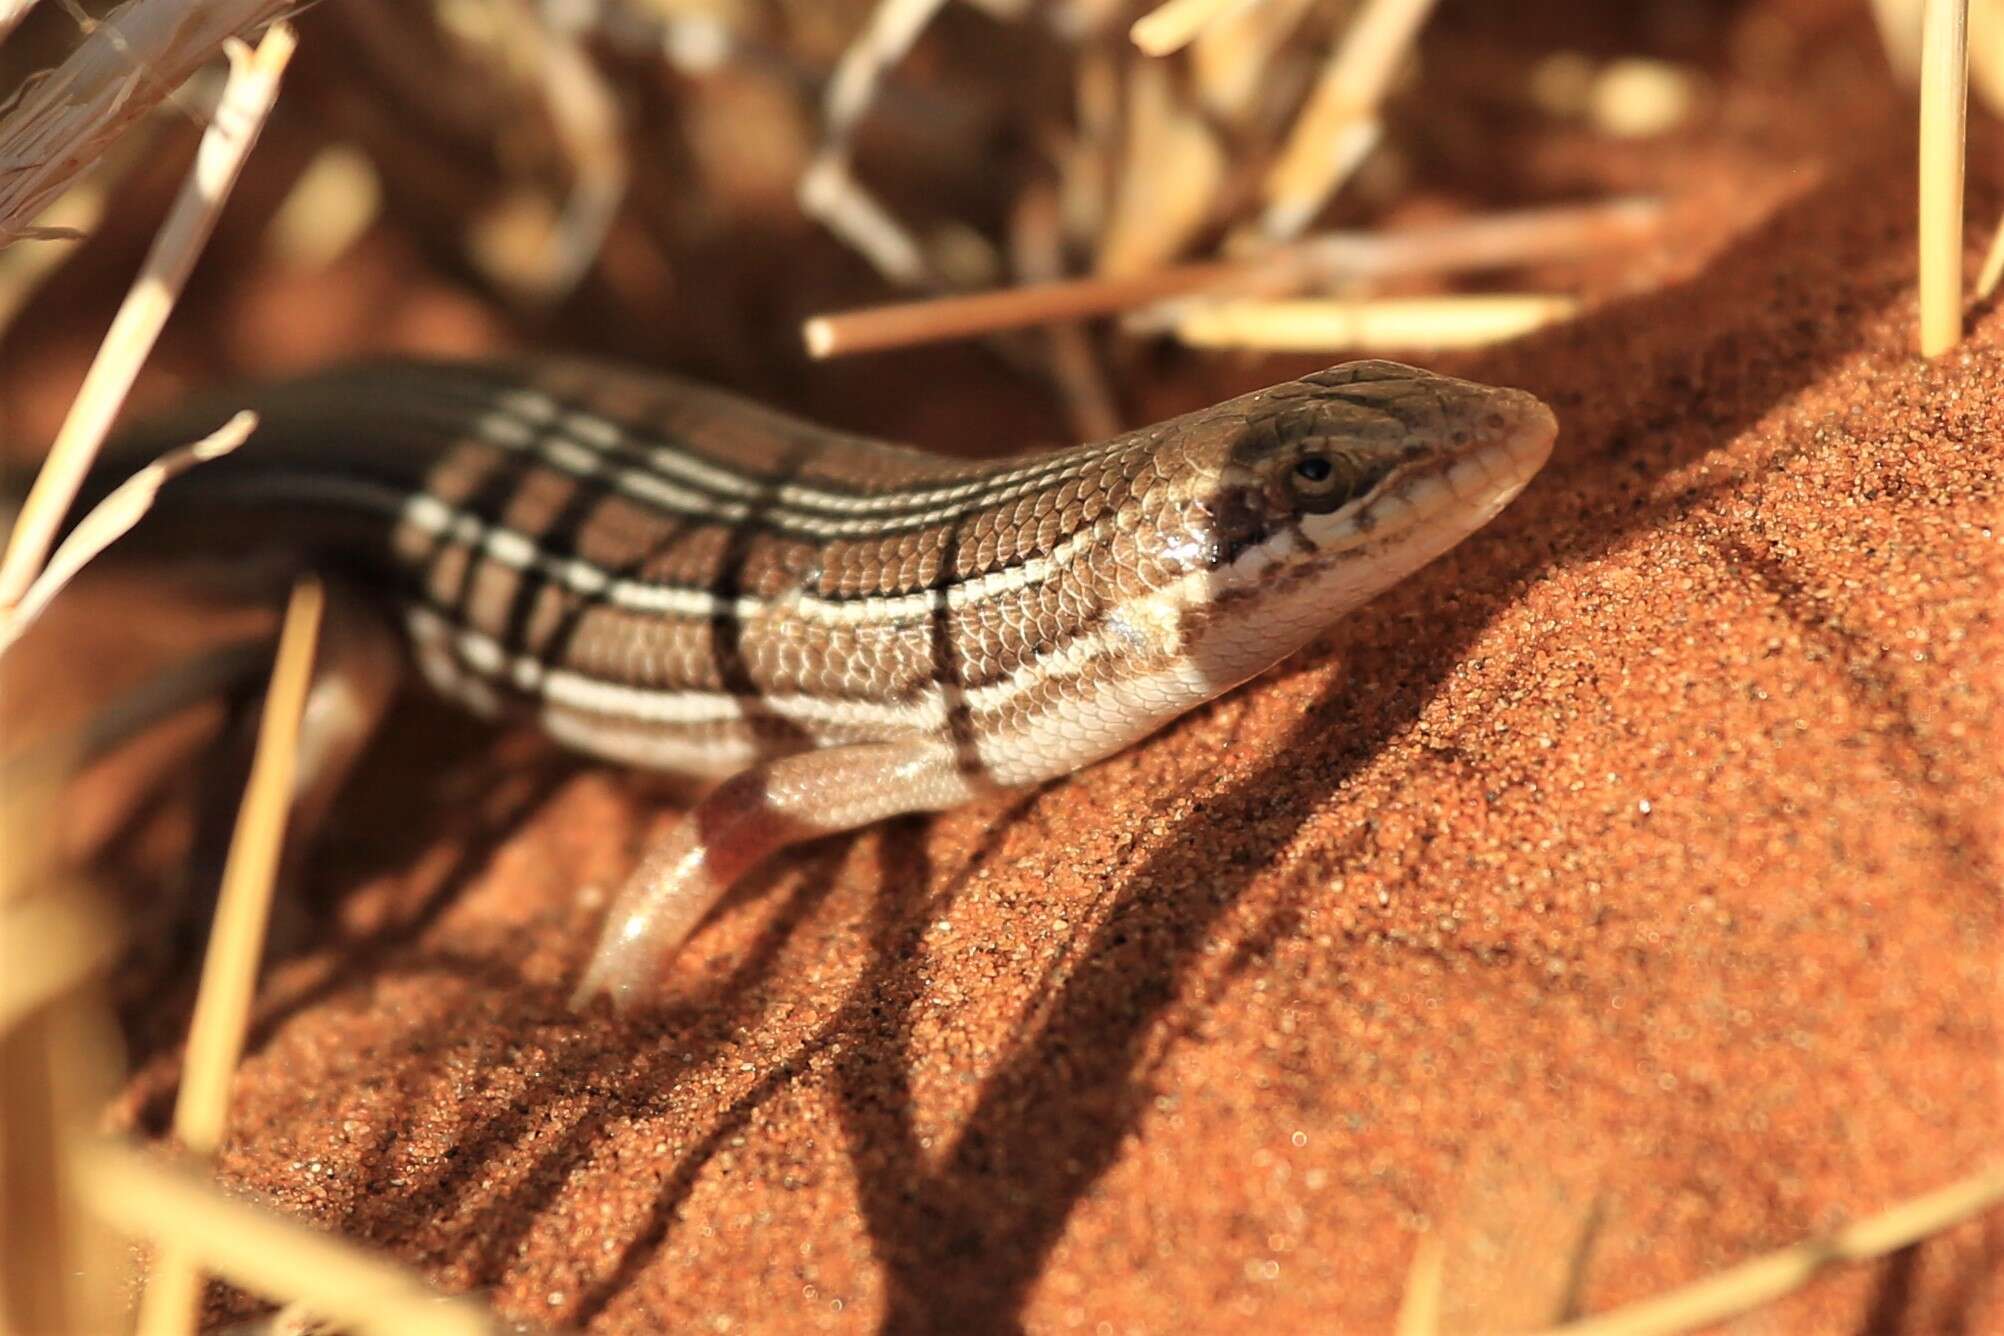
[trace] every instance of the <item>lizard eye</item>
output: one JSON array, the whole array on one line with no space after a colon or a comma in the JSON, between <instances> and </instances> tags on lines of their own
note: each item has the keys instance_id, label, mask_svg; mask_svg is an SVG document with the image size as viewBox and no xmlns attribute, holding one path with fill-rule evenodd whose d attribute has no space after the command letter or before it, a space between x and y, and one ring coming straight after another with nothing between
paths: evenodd
<instances>
[{"instance_id":1,"label":"lizard eye","mask_svg":"<svg viewBox=\"0 0 2004 1336\"><path fill-rule=\"evenodd\" d=\"M1333 465L1326 457L1318 455L1306 455L1297 461L1295 468L1296 477L1312 488L1329 481L1333 473Z\"/></svg>"},{"instance_id":2,"label":"lizard eye","mask_svg":"<svg viewBox=\"0 0 2004 1336\"><path fill-rule=\"evenodd\" d=\"M1324 513L1345 504L1354 491L1354 470L1345 466L1347 462L1325 454L1309 452L1296 457L1289 473L1289 483L1296 503L1301 509L1313 513Z\"/></svg>"},{"instance_id":3,"label":"lizard eye","mask_svg":"<svg viewBox=\"0 0 2004 1336\"><path fill-rule=\"evenodd\" d=\"M1346 453L1325 453L1309 451L1297 456L1289 470L1288 483L1297 507L1309 513L1329 513L1368 493L1392 469L1393 460L1363 460Z\"/></svg>"}]
</instances>

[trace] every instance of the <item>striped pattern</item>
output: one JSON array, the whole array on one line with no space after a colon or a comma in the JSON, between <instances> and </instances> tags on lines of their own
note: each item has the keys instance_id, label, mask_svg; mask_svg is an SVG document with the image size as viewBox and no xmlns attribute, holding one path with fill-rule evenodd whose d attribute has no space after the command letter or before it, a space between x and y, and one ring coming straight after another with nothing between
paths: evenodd
<instances>
[{"instance_id":1,"label":"striped pattern","mask_svg":"<svg viewBox=\"0 0 2004 1336\"><path fill-rule=\"evenodd\" d=\"M1104 755L1286 653L1349 607L1479 523L1529 475L1511 453L1535 400L1383 363L1352 364L1111 440L1033 458L968 463L823 430L699 387L575 362L460 367L399 361L280 386L255 403L265 423L250 448L170 488L168 513L272 528L394 593L425 676L444 694L485 713L531 710L563 740L615 760L715 775L776 755L851 742L921 738L953 745L967 768L1003 784L1034 781ZM1302 449L1321 449L1384 474L1371 492L1326 515L1292 504L1286 468ZM1472 458L1484 463L1450 488L1447 470Z\"/></svg>"}]
</instances>

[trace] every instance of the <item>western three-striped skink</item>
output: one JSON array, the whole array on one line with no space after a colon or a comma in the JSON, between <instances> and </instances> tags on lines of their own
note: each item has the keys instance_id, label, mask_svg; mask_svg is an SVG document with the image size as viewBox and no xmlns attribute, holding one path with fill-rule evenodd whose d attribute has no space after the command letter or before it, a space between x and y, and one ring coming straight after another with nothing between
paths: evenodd
<instances>
[{"instance_id":1,"label":"western three-striped skink","mask_svg":"<svg viewBox=\"0 0 2004 1336\"><path fill-rule=\"evenodd\" d=\"M247 403L263 423L242 451L171 482L145 525L144 550L220 555L258 581L314 566L349 593L308 714L308 761L322 777L344 770L386 704L397 665L408 659L442 695L484 714L528 713L559 742L612 761L723 779L643 861L619 895L576 996L631 1001L737 877L774 850L795 841L1062 775L1123 748L1297 650L1340 617L1482 526L1516 495L1548 457L1557 424L1537 398L1377 360L1346 364L1100 443L989 462L958 461L815 427L689 383L567 360L475 365L401 361L365 365L259 391L137 432L122 457L191 439ZM371 626L400 632L409 654L385 652Z\"/></svg>"}]
</instances>

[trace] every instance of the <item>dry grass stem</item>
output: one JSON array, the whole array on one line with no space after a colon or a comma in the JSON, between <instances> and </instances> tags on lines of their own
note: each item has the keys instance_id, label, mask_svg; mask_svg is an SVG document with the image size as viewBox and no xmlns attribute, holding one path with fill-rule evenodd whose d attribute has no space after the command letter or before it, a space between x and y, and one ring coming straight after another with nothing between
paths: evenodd
<instances>
[{"instance_id":1,"label":"dry grass stem","mask_svg":"<svg viewBox=\"0 0 2004 1336\"><path fill-rule=\"evenodd\" d=\"M1224 262L1176 267L1124 278L1099 278L1030 285L984 293L887 305L808 319L803 326L803 337L809 354L817 359L966 337L1003 330L1101 315L1173 294L1187 292L1236 273L1243 266Z\"/></svg>"},{"instance_id":2,"label":"dry grass stem","mask_svg":"<svg viewBox=\"0 0 2004 1336\"><path fill-rule=\"evenodd\" d=\"M0 336L4 336L15 316L32 298L44 279L68 260L74 249L64 244L17 245L0 251ZM106 193L98 176L67 189L20 234L22 239L55 243L83 238L96 227L104 212Z\"/></svg>"},{"instance_id":3,"label":"dry grass stem","mask_svg":"<svg viewBox=\"0 0 2004 1336\"><path fill-rule=\"evenodd\" d=\"M1922 355L1932 358L1950 350L1960 340L1962 328L1963 207L1968 71L1967 34L1967 0L1926 0L1923 16L1919 148L1919 341Z\"/></svg>"},{"instance_id":4,"label":"dry grass stem","mask_svg":"<svg viewBox=\"0 0 2004 1336\"><path fill-rule=\"evenodd\" d=\"M181 84L231 36L245 32L293 7L293 0L132 0L109 13L62 64L29 80L0 116L0 247L13 241L77 173L99 160L109 144Z\"/></svg>"},{"instance_id":5,"label":"dry grass stem","mask_svg":"<svg viewBox=\"0 0 2004 1336\"><path fill-rule=\"evenodd\" d=\"M1446 1248L1438 1232L1432 1231L1420 1235L1408 1273L1395 1326L1396 1336L1435 1336L1441 1329L1442 1299L1444 1288Z\"/></svg>"},{"instance_id":6,"label":"dry grass stem","mask_svg":"<svg viewBox=\"0 0 2004 1336\"><path fill-rule=\"evenodd\" d=\"M1274 297L1316 286L1413 274L1471 271L1576 257L1646 239L1661 224L1661 205L1650 199L1626 198L1601 203L1507 212L1397 232L1324 234L1236 259L1164 268L1120 278L1093 278L1027 285L997 291L894 304L811 318L803 324L803 337L811 356L824 358L1118 313L1154 302L1214 290ZM1173 325L1174 316L1142 322L1151 331Z\"/></svg>"},{"instance_id":7,"label":"dry grass stem","mask_svg":"<svg viewBox=\"0 0 2004 1336\"><path fill-rule=\"evenodd\" d=\"M1244 120L1271 93L1275 59L1313 5L1315 0L1259 0L1253 5L1235 9L1206 26L1190 50L1189 66L1196 97L1211 115L1235 124Z\"/></svg>"},{"instance_id":8,"label":"dry grass stem","mask_svg":"<svg viewBox=\"0 0 2004 1336\"><path fill-rule=\"evenodd\" d=\"M1111 210L1098 244L1094 268L1101 276L1116 277L1154 271L1176 257L1209 220L1214 201L1223 186L1227 169L1226 153L1203 118L1182 104L1164 64L1146 61L1131 70L1127 84L1126 141Z\"/></svg>"},{"instance_id":9,"label":"dry grass stem","mask_svg":"<svg viewBox=\"0 0 2004 1336\"><path fill-rule=\"evenodd\" d=\"M264 247L286 267L308 272L322 270L352 248L379 217L382 200L382 182L372 159L358 146L343 143L322 149L296 181L270 222L263 239Z\"/></svg>"},{"instance_id":10,"label":"dry grass stem","mask_svg":"<svg viewBox=\"0 0 2004 1336\"><path fill-rule=\"evenodd\" d=\"M1318 352L1350 349L1382 351L1476 347L1498 342L1574 315L1580 306L1576 298L1545 294L1500 294L1479 296L1358 300L1237 300L1194 306L1182 314L1172 329L1177 340L1192 346L1270 351Z\"/></svg>"},{"instance_id":11,"label":"dry grass stem","mask_svg":"<svg viewBox=\"0 0 2004 1336\"><path fill-rule=\"evenodd\" d=\"M1971 85L1975 98L1995 116L2004 117L2004 0L1970 0L1968 14Z\"/></svg>"},{"instance_id":12,"label":"dry grass stem","mask_svg":"<svg viewBox=\"0 0 2004 1336\"><path fill-rule=\"evenodd\" d=\"M1330 59L1265 181L1261 231L1277 240L1298 234L1362 161L1378 138L1378 110L1433 6L1434 0L1366 0Z\"/></svg>"},{"instance_id":13,"label":"dry grass stem","mask_svg":"<svg viewBox=\"0 0 2004 1336\"><path fill-rule=\"evenodd\" d=\"M228 854L196 1001L173 1126L185 1150L201 1164L212 1160L226 1132L230 1089L245 1038L289 809L294 795L300 725L310 685L324 601L322 586L309 580L296 585L286 611L249 780ZM161 1238L140 1311L141 1336L165 1336L194 1330L202 1283L193 1256L176 1235Z\"/></svg>"},{"instance_id":14,"label":"dry grass stem","mask_svg":"<svg viewBox=\"0 0 2004 1336\"><path fill-rule=\"evenodd\" d=\"M0 42L4 40L34 6L37 0L0 0Z\"/></svg>"},{"instance_id":15,"label":"dry grass stem","mask_svg":"<svg viewBox=\"0 0 2004 1336\"><path fill-rule=\"evenodd\" d=\"M0 609L17 605L38 573L64 517L211 231L276 96L280 78L296 43L290 27L280 23L269 29L254 53L234 42L229 46L232 70L212 123L202 139L190 175L156 236L139 275L118 312L24 504L0 567Z\"/></svg>"},{"instance_id":16,"label":"dry grass stem","mask_svg":"<svg viewBox=\"0 0 2004 1336\"><path fill-rule=\"evenodd\" d=\"M479 1336L501 1328L471 1300L440 1295L408 1270L269 1209L227 1197L195 1173L115 1142L99 1141L79 1147L72 1157L78 1194L90 1211L133 1238L178 1240L199 1265L256 1294L300 1303L344 1328L390 1336L421 1332L443 1336Z\"/></svg>"},{"instance_id":17,"label":"dry grass stem","mask_svg":"<svg viewBox=\"0 0 2004 1336\"><path fill-rule=\"evenodd\" d=\"M12 888L0 903L0 962L6 969L0 976L0 1034L12 1029L49 1000L70 993L88 979L108 969L123 949L125 935L119 917L78 888L69 888L60 893L29 894ZM11 818L10 848L16 849L33 839Z\"/></svg>"},{"instance_id":18,"label":"dry grass stem","mask_svg":"<svg viewBox=\"0 0 2004 1336\"><path fill-rule=\"evenodd\" d=\"M1129 29L1130 40L1145 54L1158 57L1174 53L1190 43L1209 25L1251 0L1168 0L1134 22Z\"/></svg>"},{"instance_id":19,"label":"dry grass stem","mask_svg":"<svg viewBox=\"0 0 2004 1336\"><path fill-rule=\"evenodd\" d=\"M1047 348L1046 362L1074 433L1082 440L1098 440L1117 434L1121 425L1115 397L1088 330L1078 322L1056 322L1044 330ZM1012 266L1017 276L1034 281L1055 280L1063 273L1063 224L1057 190L1046 183L1027 188L1012 214L1010 248Z\"/></svg>"},{"instance_id":20,"label":"dry grass stem","mask_svg":"<svg viewBox=\"0 0 2004 1336\"><path fill-rule=\"evenodd\" d=\"M9 784L0 795L0 980L0 1224L0 1332L108 1331L120 1324L125 1254L98 1224L77 1212L64 1172L66 1138L98 1115L122 1079L123 1063L116 1026L95 985L120 954L126 936L120 917L83 886L52 882L53 782Z\"/></svg>"},{"instance_id":21,"label":"dry grass stem","mask_svg":"<svg viewBox=\"0 0 2004 1336\"><path fill-rule=\"evenodd\" d=\"M901 287L926 287L930 277L923 250L912 234L854 179L844 159L826 156L809 165L801 180L798 199L804 212L826 226L832 234L863 256L888 282Z\"/></svg>"},{"instance_id":22,"label":"dry grass stem","mask_svg":"<svg viewBox=\"0 0 2004 1336\"><path fill-rule=\"evenodd\" d=\"M1551 1336L1665 1336L1711 1326L1771 1303L1802 1287L1829 1263L1871 1260L1903 1248L2004 1203L2004 1164L1989 1166L1952 1185L1913 1199L1843 1229L1824 1240L1810 1240L1748 1262L1675 1291L1555 1329Z\"/></svg>"},{"instance_id":23,"label":"dry grass stem","mask_svg":"<svg viewBox=\"0 0 2004 1336\"><path fill-rule=\"evenodd\" d=\"M547 112L559 146L570 167L572 183L567 197L551 217L533 206L543 203L540 193L524 197L529 207L503 214L499 228L490 217L484 244L476 244L476 256L517 302L543 307L568 295L596 260L628 188L631 172L619 102L572 26L550 23L529 0L508 0L488 7L485 16L493 26L489 53L531 86Z\"/></svg>"},{"instance_id":24,"label":"dry grass stem","mask_svg":"<svg viewBox=\"0 0 2004 1336\"><path fill-rule=\"evenodd\" d=\"M1888 62L1896 81L1903 87L1913 88L1920 79L1922 15L1924 0L1872 0L1871 6Z\"/></svg>"},{"instance_id":25,"label":"dry grass stem","mask_svg":"<svg viewBox=\"0 0 2004 1336\"><path fill-rule=\"evenodd\" d=\"M2000 280L2004 280L2004 218L2000 218L1977 279L1975 293L1978 301L1988 301L1998 289Z\"/></svg>"},{"instance_id":26,"label":"dry grass stem","mask_svg":"<svg viewBox=\"0 0 2004 1336\"><path fill-rule=\"evenodd\" d=\"M76 574L132 528L149 511L164 483L198 464L226 455L240 446L256 427L257 417L248 411L238 413L225 425L196 443L171 451L124 481L87 514L68 534L16 605L0 608L0 654L5 654Z\"/></svg>"},{"instance_id":27,"label":"dry grass stem","mask_svg":"<svg viewBox=\"0 0 2004 1336\"><path fill-rule=\"evenodd\" d=\"M945 0L881 0L867 25L843 54L823 97L823 141L797 188L801 209L870 261L890 282L907 287L923 286L929 276L921 247L895 218L855 180L849 166L850 145L856 128L880 89L885 72L908 52L920 33L944 5Z\"/></svg>"},{"instance_id":28,"label":"dry grass stem","mask_svg":"<svg viewBox=\"0 0 2004 1336\"><path fill-rule=\"evenodd\" d=\"M115 1022L94 978L64 980L66 988L83 982L84 990L46 999L0 1036L0 1104L7 1112L0 1124L0 1187L5 1187L0 1221L0 1330L11 1332L101 1332L120 1328L128 1265L126 1252L99 1222L77 1207L66 1150L114 1095L123 1077L122 1049ZM115 928L105 939L117 941Z\"/></svg>"}]
</instances>

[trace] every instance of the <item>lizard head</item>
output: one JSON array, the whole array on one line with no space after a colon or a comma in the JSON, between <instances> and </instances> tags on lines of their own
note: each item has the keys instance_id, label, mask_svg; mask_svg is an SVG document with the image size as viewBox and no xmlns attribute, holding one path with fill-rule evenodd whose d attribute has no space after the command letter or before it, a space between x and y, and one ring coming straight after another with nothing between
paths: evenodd
<instances>
[{"instance_id":1,"label":"lizard head","mask_svg":"<svg viewBox=\"0 0 2004 1336\"><path fill-rule=\"evenodd\" d=\"M1461 380L1386 361L1361 361L1338 366L1218 405L1183 421L1185 484L1174 522L1160 524L1164 559L1202 588L1183 603L1183 642L1209 679L1224 685L1259 671L1308 642L1348 611L1392 585L1487 523L1520 492L1547 459L1558 428L1550 409L1527 392Z\"/></svg>"}]
</instances>

